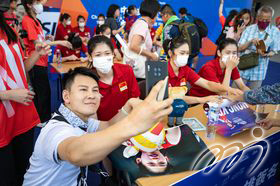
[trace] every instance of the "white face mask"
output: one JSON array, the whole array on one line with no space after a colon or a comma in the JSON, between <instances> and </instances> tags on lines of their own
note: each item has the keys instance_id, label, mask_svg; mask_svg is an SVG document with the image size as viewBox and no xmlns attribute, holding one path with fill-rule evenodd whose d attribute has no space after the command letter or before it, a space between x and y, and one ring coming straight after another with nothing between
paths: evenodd
<instances>
[{"instance_id":1,"label":"white face mask","mask_svg":"<svg viewBox=\"0 0 280 186\"><path fill-rule=\"evenodd\" d=\"M175 60L174 61L175 65L178 67L182 67L187 65L189 57L189 55L177 55Z\"/></svg>"},{"instance_id":2,"label":"white face mask","mask_svg":"<svg viewBox=\"0 0 280 186\"><path fill-rule=\"evenodd\" d=\"M79 27L83 27L81 28L85 27L85 23L83 22L84 23L79 23Z\"/></svg>"},{"instance_id":3,"label":"white face mask","mask_svg":"<svg viewBox=\"0 0 280 186\"><path fill-rule=\"evenodd\" d=\"M106 22L102 20L103 21L97 21L97 24L101 26L102 25Z\"/></svg>"},{"instance_id":4,"label":"white face mask","mask_svg":"<svg viewBox=\"0 0 280 186\"><path fill-rule=\"evenodd\" d=\"M222 61L226 66L226 64L230 58L231 59L233 56L237 56L235 55L226 55L222 56Z\"/></svg>"},{"instance_id":5,"label":"white face mask","mask_svg":"<svg viewBox=\"0 0 280 186\"><path fill-rule=\"evenodd\" d=\"M40 3L36 3L38 4L34 4L33 7L35 11L36 14L41 14L43 11L43 5Z\"/></svg>"},{"instance_id":6,"label":"white face mask","mask_svg":"<svg viewBox=\"0 0 280 186\"><path fill-rule=\"evenodd\" d=\"M103 57L97 57L93 58L93 66L99 71L104 74L110 73L108 72L112 69L113 63L113 56L105 56Z\"/></svg>"},{"instance_id":7,"label":"white face mask","mask_svg":"<svg viewBox=\"0 0 280 186\"><path fill-rule=\"evenodd\" d=\"M68 20L66 23L66 25L71 25L71 20Z\"/></svg>"}]
</instances>

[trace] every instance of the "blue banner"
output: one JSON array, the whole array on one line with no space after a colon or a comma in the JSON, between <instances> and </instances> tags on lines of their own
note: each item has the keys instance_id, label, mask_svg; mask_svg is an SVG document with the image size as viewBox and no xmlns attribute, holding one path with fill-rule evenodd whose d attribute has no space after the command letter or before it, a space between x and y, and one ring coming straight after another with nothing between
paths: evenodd
<instances>
[{"instance_id":1,"label":"blue banner","mask_svg":"<svg viewBox=\"0 0 280 186\"><path fill-rule=\"evenodd\" d=\"M280 132L279 132L271 136L250 146L223 160L218 162L211 166L193 175L174 184L176 186L185 185L200 186L202 185L213 186L271 186L276 182L275 176L277 169L277 165L279 169L280 153ZM216 156L220 156L228 149L244 145L237 142L227 147L223 147ZM202 155L198 160L193 166L199 165L199 161L203 159Z\"/></svg>"},{"instance_id":2,"label":"blue banner","mask_svg":"<svg viewBox=\"0 0 280 186\"><path fill-rule=\"evenodd\" d=\"M220 1L218 0L213 1L205 0L167 0L158 2L162 5L167 4L171 4L174 10L178 15L179 8L183 7L187 8L189 13L200 18L205 21L209 29L209 38L213 41L215 41L220 33L222 28L219 22L218 10ZM99 13L103 13L106 17L107 8L112 4L116 4L120 6L121 18L119 19L123 19L124 13L126 8L130 5L135 5L139 10L141 2L140 0L107 0L94 1L86 0L81 0L84 6L89 13L88 26L92 27L96 26L97 17ZM226 0L224 6L224 15L227 16L229 12L233 9L240 10L244 8L251 9L253 0L240 0L228 1ZM161 19L158 19L155 27L159 26L161 22Z\"/></svg>"}]
</instances>

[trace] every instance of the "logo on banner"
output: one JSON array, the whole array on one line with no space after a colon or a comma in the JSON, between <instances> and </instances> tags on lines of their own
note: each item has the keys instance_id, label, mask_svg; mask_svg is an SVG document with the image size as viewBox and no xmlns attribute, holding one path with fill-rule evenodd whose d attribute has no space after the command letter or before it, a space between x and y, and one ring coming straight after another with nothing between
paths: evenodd
<instances>
[{"instance_id":1,"label":"logo on banner","mask_svg":"<svg viewBox=\"0 0 280 186\"><path fill-rule=\"evenodd\" d=\"M119 87L121 92L122 92L128 89L127 84L127 82L125 81L121 83L120 82Z\"/></svg>"},{"instance_id":2,"label":"logo on banner","mask_svg":"<svg viewBox=\"0 0 280 186\"><path fill-rule=\"evenodd\" d=\"M220 163L215 163L221 160L224 156L225 151L226 151L233 148L238 148L238 152L231 157L225 164L221 172L223 174L228 174L232 168L233 169L244 159L246 159L246 153L252 151L252 150L257 152L255 153L258 153L258 157L252 167L249 168L248 175L251 175L256 171L261 168L261 167L263 160L265 160L269 153L268 153L270 149L270 144L265 140L262 141L258 142L258 144L242 150L245 147L250 144L245 145L239 142L236 142L229 145L225 147L221 145L215 145L206 150L198 157L196 161L193 165L193 170L194 170L201 164L199 163L204 161L202 160L207 156L209 152L213 152L218 149L218 153L214 156L217 157L213 159L208 163L209 167L208 167L204 170L204 174L210 174L215 168ZM258 138L253 133L252 135L256 138ZM211 166L211 162L212 162L215 161Z\"/></svg>"}]
</instances>

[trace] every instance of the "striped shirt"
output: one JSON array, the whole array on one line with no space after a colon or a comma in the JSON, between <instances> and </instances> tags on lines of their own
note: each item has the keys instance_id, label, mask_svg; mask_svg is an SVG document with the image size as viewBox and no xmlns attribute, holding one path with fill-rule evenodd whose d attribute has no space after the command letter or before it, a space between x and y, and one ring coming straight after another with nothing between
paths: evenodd
<instances>
[{"instance_id":1,"label":"striped shirt","mask_svg":"<svg viewBox=\"0 0 280 186\"><path fill-rule=\"evenodd\" d=\"M239 45L242 45L253 39L257 39L263 40L267 32L268 36L266 40L265 41L266 49L272 51L276 52L280 50L280 31L273 25L269 25L264 32L260 32L258 28L257 24L255 24L246 28L246 29L243 33L239 41ZM243 79L249 80L251 81L264 80L266 76L269 61L269 57L264 57L260 56L259 59L259 65L253 68L252 68L245 70L240 70L240 74ZM245 51L240 54L242 55L248 53L252 51L256 52L256 48L252 43L252 45L248 47Z\"/></svg>"}]
</instances>

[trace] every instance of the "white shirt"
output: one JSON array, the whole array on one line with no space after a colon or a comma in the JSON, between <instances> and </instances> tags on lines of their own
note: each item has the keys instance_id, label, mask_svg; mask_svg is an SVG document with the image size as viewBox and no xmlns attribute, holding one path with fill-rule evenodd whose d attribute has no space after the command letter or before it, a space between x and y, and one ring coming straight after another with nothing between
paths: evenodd
<instances>
[{"instance_id":1,"label":"white shirt","mask_svg":"<svg viewBox=\"0 0 280 186\"><path fill-rule=\"evenodd\" d=\"M70 116L61 111L61 113L70 124L63 122L55 120L50 120L48 124L42 129L40 134L36 142L35 146L34 151L30 159L30 167L24 177L24 186L63 186L61 185L70 186L77 186L77 179L80 172L80 167L73 165L66 161L59 160L58 155L58 145L64 140L70 137L81 136L87 132L84 131L76 126L72 126L72 121L77 121L76 115L70 111ZM92 119L91 124L88 128L88 132L95 132L98 128L100 122ZM68 109L62 105L63 109L66 110ZM54 117L58 115L55 113Z\"/></svg>"}]
</instances>

